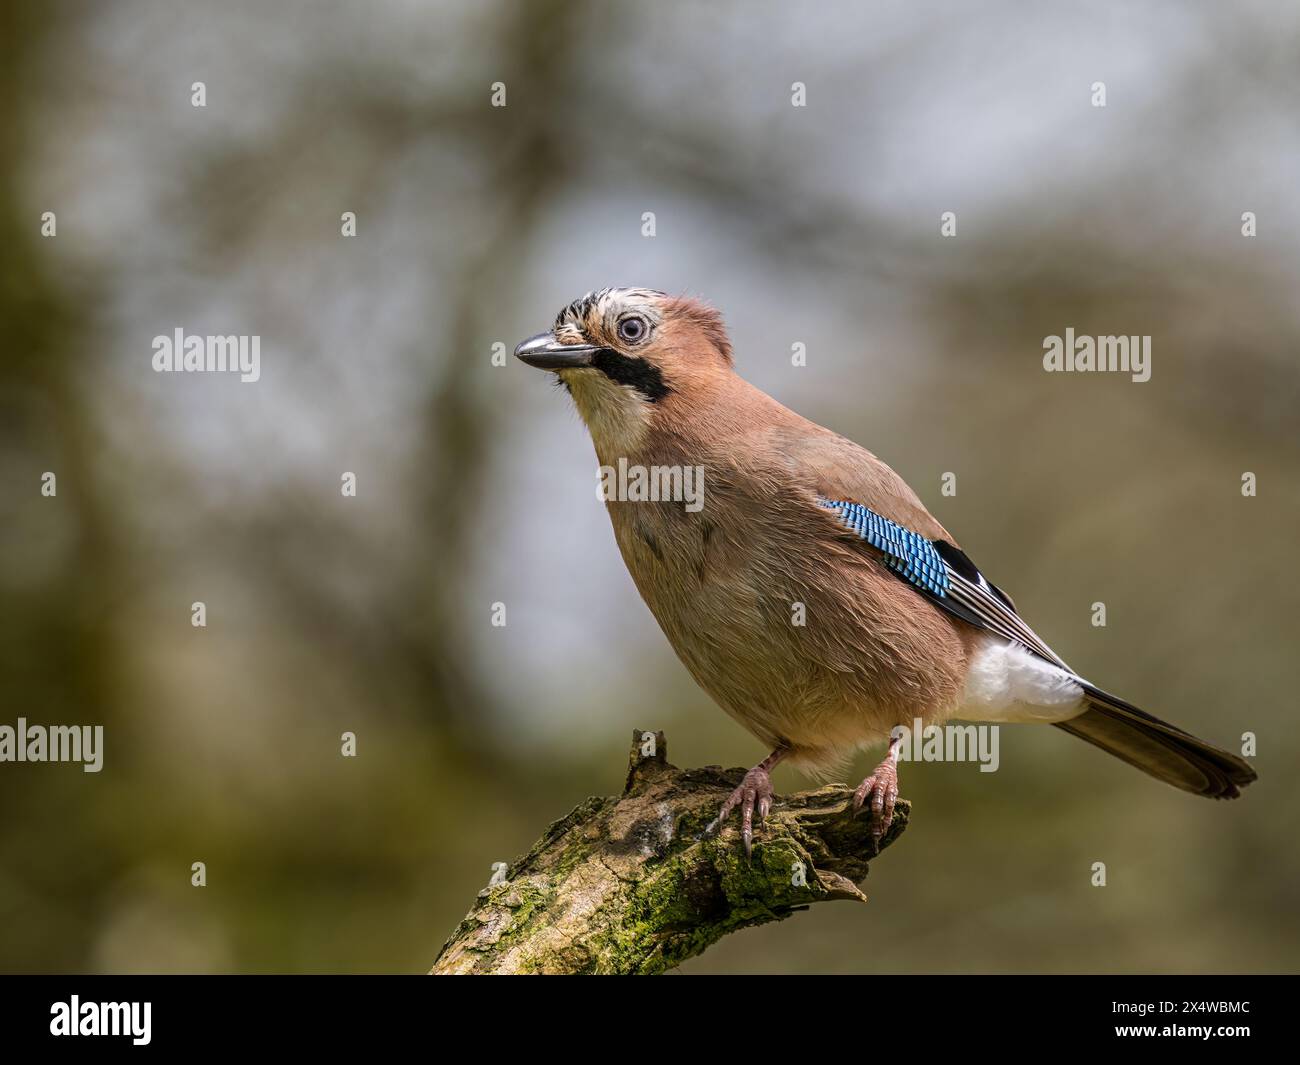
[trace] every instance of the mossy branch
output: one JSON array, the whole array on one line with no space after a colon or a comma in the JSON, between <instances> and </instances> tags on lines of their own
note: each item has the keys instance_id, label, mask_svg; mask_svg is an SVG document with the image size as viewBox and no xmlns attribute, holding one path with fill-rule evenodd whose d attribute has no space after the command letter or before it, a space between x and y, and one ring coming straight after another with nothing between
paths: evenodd
<instances>
[{"instance_id":1,"label":"mossy branch","mask_svg":"<svg viewBox=\"0 0 1300 1065\"><path fill-rule=\"evenodd\" d=\"M434 963L432 974L650 974L663 972L700 953L723 936L738 929L783 919L814 903L837 899L866 902L859 886L876 854L866 811L854 817L849 787L833 785L776 798L769 817L756 832L752 858L745 858L735 813L719 835L701 835L745 772L713 766L683 771L667 762L664 734L634 731L625 791L618 797L591 797L549 828L528 853L508 866L505 881L482 890L474 907L447 940ZM901 799L880 848L890 845L907 826L910 805Z\"/></svg>"}]
</instances>

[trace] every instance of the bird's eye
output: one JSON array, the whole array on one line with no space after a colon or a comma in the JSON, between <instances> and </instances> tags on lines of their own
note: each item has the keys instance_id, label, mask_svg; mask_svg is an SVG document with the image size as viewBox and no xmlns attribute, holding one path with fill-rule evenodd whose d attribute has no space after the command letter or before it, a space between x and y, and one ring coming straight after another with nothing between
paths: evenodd
<instances>
[{"instance_id":1,"label":"bird's eye","mask_svg":"<svg viewBox=\"0 0 1300 1065\"><path fill-rule=\"evenodd\" d=\"M618 336L624 341L630 343L637 343L645 337L647 330L646 322L638 316L629 316L618 323Z\"/></svg>"}]
</instances>

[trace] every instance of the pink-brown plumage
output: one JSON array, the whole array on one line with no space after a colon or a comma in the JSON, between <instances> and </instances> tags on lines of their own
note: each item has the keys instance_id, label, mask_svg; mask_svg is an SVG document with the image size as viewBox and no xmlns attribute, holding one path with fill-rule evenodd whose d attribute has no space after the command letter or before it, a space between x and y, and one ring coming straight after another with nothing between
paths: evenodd
<instances>
[{"instance_id":1,"label":"pink-brown plumage","mask_svg":"<svg viewBox=\"0 0 1300 1065\"><path fill-rule=\"evenodd\" d=\"M704 504L695 510L680 501L607 501L618 547L638 589L688 671L725 711L773 749L773 755L754 769L723 812L742 802L747 847L755 801L761 814L771 794L766 770L784 757L822 771L917 719L927 725L958 715L993 721L1050 721L1186 791L1229 798L1255 777L1249 765L1105 693L1071 672L970 565L985 612L972 624L898 577L869 545L818 500L850 501L960 555L956 542L897 474L871 452L791 411L737 375L721 316L698 301L640 289L610 289L579 299L562 311L552 331L524 342L516 352L523 360L558 373L589 428L601 466L703 468ZM888 758L859 791L858 802L871 795L874 815L887 824L897 784L893 760Z\"/></svg>"}]
</instances>

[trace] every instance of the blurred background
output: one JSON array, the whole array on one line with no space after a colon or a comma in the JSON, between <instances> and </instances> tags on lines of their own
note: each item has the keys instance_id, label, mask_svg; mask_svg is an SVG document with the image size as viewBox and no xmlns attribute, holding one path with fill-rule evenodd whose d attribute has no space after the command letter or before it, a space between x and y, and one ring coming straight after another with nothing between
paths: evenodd
<instances>
[{"instance_id":1,"label":"blurred background","mask_svg":"<svg viewBox=\"0 0 1300 1065\"><path fill-rule=\"evenodd\" d=\"M602 285L640 285L703 296L726 314L742 374L803 414L857 440L891 463L1065 659L1101 684L1227 748L1256 732L1261 780L1240 803L1210 804L1165 787L1054 729L1004 728L997 774L966 764L904 765L912 828L871 870L868 906L832 905L726 939L684 968L694 972L1280 972L1297 968L1296 518L1300 513L1300 128L1300 10L1287 3L424 3L184 2L4 4L0 70L0 721L105 725L104 768L0 763L0 968L9 971L423 971L491 874L586 796L619 791L632 727L665 729L674 763L750 765L767 753L695 688L634 591L596 497L595 455L567 399L539 373L491 353L547 326L563 303ZM152 337L174 331L261 335L261 381L151 371ZM1042 338L1065 331L1153 336L1152 380L1042 372ZM356 732L358 757L340 757L342 732ZM208 887L190 887L192 862L206 862ZM57 497L40 496L42 472L57 472ZM940 236L942 212L956 212L957 237ZM207 627L191 626L193 601L207 603ZM343 472L357 474L357 498L340 495ZM809 784L783 767L778 792Z\"/></svg>"}]
</instances>

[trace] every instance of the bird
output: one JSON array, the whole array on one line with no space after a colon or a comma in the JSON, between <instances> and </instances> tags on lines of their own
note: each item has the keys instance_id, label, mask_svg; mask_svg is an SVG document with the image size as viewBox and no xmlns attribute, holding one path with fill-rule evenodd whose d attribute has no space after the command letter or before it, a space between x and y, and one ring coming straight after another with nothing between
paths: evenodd
<instances>
[{"instance_id":1,"label":"bird","mask_svg":"<svg viewBox=\"0 0 1300 1065\"><path fill-rule=\"evenodd\" d=\"M1172 786L1206 798L1233 799L1257 776L1251 764L1099 688L1069 667L1021 617L1011 597L992 584L899 475L872 452L789 409L739 375L721 313L700 299L646 288L610 288L591 292L561 308L551 329L522 341L514 351L520 362L554 374L588 429L603 469L700 471L701 501L646 497L647 492L607 492L605 502L616 542L634 584L685 668L711 699L770 750L725 800L713 827L723 826L737 809L746 854L774 799L770 773L780 762L823 775L836 770L857 752L887 742L885 757L852 795L855 816L867 803L876 847L892 822L897 798L900 729L959 720L992 723L1034 722L1054 725Z\"/></svg>"}]
</instances>

